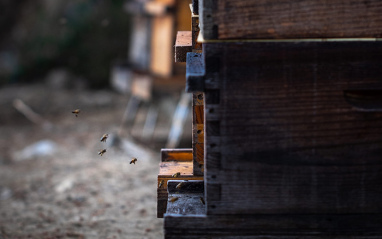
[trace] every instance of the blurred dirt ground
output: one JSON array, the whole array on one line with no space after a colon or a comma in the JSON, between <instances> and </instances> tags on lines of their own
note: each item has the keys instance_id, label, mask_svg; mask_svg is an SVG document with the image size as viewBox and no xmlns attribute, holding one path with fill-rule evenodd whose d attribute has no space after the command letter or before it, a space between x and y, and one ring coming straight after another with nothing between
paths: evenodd
<instances>
[{"instance_id":1,"label":"blurred dirt ground","mask_svg":"<svg viewBox=\"0 0 382 239\"><path fill-rule=\"evenodd\" d=\"M34 238L38 239L59 238L80 238L84 239L99 238L117 239L122 238L163 238L163 219L156 219L156 179L158 172L159 150L136 144L132 141L125 141L125 147L118 147L118 141L101 143L99 139L105 133L114 134L118 129L127 101L126 97L108 90L98 91L52 90L43 85L30 85L28 86L13 86L0 89L0 238ZM46 130L28 120L11 106L15 98L21 99L35 111L53 124L53 129ZM54 145L53 153L43 156L23 157L20 152L26 147L42 140L50 140ZM82 111L77 118L71 111L79 107ZM101 157L96 153L103 148L107 148L107 152ZM133 156L139 160L135 165L129 163Z\"/></svg>"}]
</instances>

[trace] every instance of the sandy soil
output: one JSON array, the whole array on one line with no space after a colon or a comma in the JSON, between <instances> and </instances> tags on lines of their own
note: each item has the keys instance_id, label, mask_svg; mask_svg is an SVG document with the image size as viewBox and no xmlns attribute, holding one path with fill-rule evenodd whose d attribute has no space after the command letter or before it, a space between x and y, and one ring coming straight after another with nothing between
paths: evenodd
<instances>
[{"instance_id":1,"label":"sandy soil","mask_svg":"<svg viewBox=\"0 0 382 239\"><path fill-rule=\"evenodd\" d=\"M111 238L163 238L163 219L156 219L156 181L159 159L159 150L146 147L125 140L124 147L109 138L107 143L102 143L98 140L105 133L113 134L117 131L127 101L125 97L109 91L53 91L42 85L16 86L0 89L0 238L36 238L40 239L57 238ZM45 130L28 120L12 107L12 102L16 97L21 99L53 124L53 129ZM24 148L41 140L49 140L55 144L53 153L43 156L25 157L20 154ZM76 108L82 109L79 117L75 117L70 111ZM101 157L96 153L103 148L107 148L107 152ZM133 156L139 159L135 165L129 163Z\"/></svg>"}]
</instances>

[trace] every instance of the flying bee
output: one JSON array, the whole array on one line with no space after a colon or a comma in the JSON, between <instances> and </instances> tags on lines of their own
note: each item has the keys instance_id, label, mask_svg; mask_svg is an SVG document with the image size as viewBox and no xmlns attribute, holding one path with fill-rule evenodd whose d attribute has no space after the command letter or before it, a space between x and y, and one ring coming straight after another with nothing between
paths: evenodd
<instances>
[{"instance_id":1,"label":"flying bee","mask_svg":"<svg viewBox=\"0 0 382 239\"><path fill-rule=\"evenodd\" d=\"M108 138L108 134L104 134L101 138L100 141L102 142L106 142L107 138Z\"/></svg>"},{"instance_id":2,"label":"flying bee","mask_svg":"<svg viewBox=\"0 0 382 239\"><path fill-rule=\"evenodd\" d=\"M79 113L80 113L80 109L74 109L76 110L72 111L73 115L74 113L77 118Z\"/></svg>"},{"instance_id":3,"label":"flying bee","mask_svg":"<svg viewBox=\"0 0 382 239\"><path fill-rule=\"evenodd\" d=\"M137 161L137 158L133 158L130 162L130 164L134 163L134 165Z\"/></svg>"},{"instance_id":4,"label":"flying bee","mask_svg":"<svg viewBox=\"0 0 382 239\"><path fill-rule=\"evenodd\" d=\"M203 205L205 205L205 201L204 201L203 197L200 197L200 201L201 201Z\"/></svg>"},{"instance_id":5,"label":"flying bee","mask_svg":"<svg viewBox=\"0 0 382 239\"><path fill-rule=\"evenodd\" d=\"M179 182L181 183L177 184L176 189L181 189L181 187L182 187L184 183L183 182Z\"/></svg>"},{"instance_id":6,"label":"flying bee","mask_svg":"<svg viewBox=\"0 0 382 239\"><path fill-rule=\"evenodd\" d=\"M178 200L178 197L172 197L169 201L173 203L174 202Z\"/></svg>"},{"instance_id":7,"label":"flying bee","mask_svg":"<svg viewBox=\"0 0 382 239\"><path fill-rule=\"evenodd\" d=\"M159 184L158 188L161 188L164 183L164 180L161 180Z\"/></svg>"},{"instance_id":8,"label":"flying bee","mask_svg":"<svg viewBox=\"0 0 382 239\"><path fill-rule=\"evenodd\" d=\"M98 155L103 156L104 153L106 153L106 149L102 149L104 150L100 150L98 153Z\"/></svg>"},{"instance_id":9,"label":"flying bee","mask_svg":"<svg viewBox=\"0 0 382 239\"><path fill-rule=\"evenodd\" d=\"M175 178L180 176L180 172L176 172L178 173L175 173L171 176Z\"/></svg>"}]
</instances>

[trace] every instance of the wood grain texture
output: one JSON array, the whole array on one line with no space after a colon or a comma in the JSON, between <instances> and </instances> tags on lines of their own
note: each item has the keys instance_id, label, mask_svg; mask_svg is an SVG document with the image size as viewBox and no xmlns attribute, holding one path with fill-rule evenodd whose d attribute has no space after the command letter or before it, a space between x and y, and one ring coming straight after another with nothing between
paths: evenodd
<instances>
[{"instance_id":1,"label":"wood grain texture","mask_svg":"<svg viewBox=\"0 0 382 239\"><path fill-rule=\"evenodd\" d=\"M221 54L218 70L219 90L206 90L205 121L206 175L207 189L207 214L213 214L336 213L382 213L382 173L382 108L362 108L358 105L351 104L343 97L346 90L360 90L368 92L382 88L382 42L314 42L294 43L240 43L204 44L203 49L206 59L206 68L210 63L207 56ZM370 98L363 99L361 94L358 98L366 104L370 103Z\"/></svg>"},{"instance_id":2,"label":"wood grain texture","mask_svg":"<svg viewBox=\"0 0 382 239\"><path fill-rule=\"evenodd\" d=\"M204 176L204 94L201 92L194 92L193 95L193 101L192 105L193 109L193 121L192 125L193 135L192 141L193 153L193 175Z\"/></svg>"},{"instance_id":3,"label":"wood grain texture","mask_svg":"<svg viewBox=\"0 0 382 239\"><path fill-rule=\"evenodd\" d=\"M201 143L203 144L204 142L204 124L197 124L194 129L194 133L195 135L194 137L196 138L196 142Z\"/></svg>"},{"instance_id":4,"label":"wood grain texture","mask_svg":"<svg viewBox=\"0 0 382 239\"><path fill-rule=\"evenodd\" d=\"M188 52L192 52L192 32L190 31L178 31L176 36L175 49L175 62L186 62L186 57Z\"/></svg>"},{"instance_id":5,"label":"wood grain texture","mask_svg":"<svg viewBox=\"0 0 382 239\"><path fill-rule=\"evenodd\" d=\"M180 172L180 176L192 176L192 161L167 161L165 162L161 162L159 165L159 172L158 179L160 175L161 176L166 177L171 176L175 173Z\"/></svg>"},{"instance_id":6,"label":"wood grain texture","mask_svg":"<svg viewBox=\"0 0 382 239\"><path fill-rule=\"evenodd\" d=\"M345 0L319 1L321 0L301 0L297 1L281 0L200 0L200 15L201 29L204 39L287 39L310 38L344 38L375 37L377 38L382 36L382 2L378 0L370 0L366 1L360 0L349 1Z\"/></svg>"},{"instance_id":7,"label":"wood grain texture","mask_svg":"<svg viewBox=\"0 0 382 239\"><path fill-rule=\"evenodd\" d=\"M381 238L382 234L381 224L382 220L381 214L361 214L339 215L332 214L314 215L286 215L282 214L274 215L194 215L185 216L177 214L165 214L165 239L183 238L190 239L213 239L217 238L232 239L244 238L265 239L358 239L374 239Z\"/></svg>"}]
</instances>

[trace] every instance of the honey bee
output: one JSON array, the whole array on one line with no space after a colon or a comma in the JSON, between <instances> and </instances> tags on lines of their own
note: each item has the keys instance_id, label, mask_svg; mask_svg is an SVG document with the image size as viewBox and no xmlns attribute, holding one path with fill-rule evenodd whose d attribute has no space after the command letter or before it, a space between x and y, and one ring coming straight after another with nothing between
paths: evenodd
<instances>
[{"instance_id":1,"label":"honey bee","mask_svg":"<svg viewBox=\"0 0 382 239\"><path fill-rule=\"evenodd\" d=\"M74 109L76 110L72 111L73 115L74 113L77 118L79 113L80 113L80 109Z\"/></svg>"},{"instance_id":2,"label":"honey bee","mask_svg":"<svg viewBox=\"0 0 382 239\"><path fill-rule=\"evenodd\" d=\"M98 155L103 156L104 153L106 153L106 149L102 149L104 150L100 150L98 153Z\"/></svg>"},{"instance_id":3,"label":"honey bee","mask_svg":"<svg viewBox=\"0 0 382 239\"><path fill-rule=\"evenodd\" d=\"M185 183L181 182L176 186L176 189L180 189L183 185Z\"/></svg>"},{"instance_id":4,"label":"honey bee","mask_svg":"<svg viewBox=\"0 0 382 239\"><path fill-rule=\"evenodd\" d=\"M133 158L130 162L130 164L134 163L134 165L137 161L137 158Z\"/></svg>"},{"instance_id":5,"label":"honey bee","mask_svg":"<svg viewBox=\"0 0 382 239\"><path fill-rule=\"evenodd\" d=\"M164 180L161 180L159 184L158 188L161 188L164 183Z\"/></svg>"},{"instance_id":6,"label":"honey bee","mask_svg":"<svg viewBox=\"0 0 382 239\"><path fill-rule=\"evenodd\" d=\"M180 176L180 172L176 172L178 173L175 173L171 176L175 178Z\"/></svg>"},{"instance_id":7,"label":"honey bee","mask_svg":"<svg viewBox=\"0 0 382 239\"><path fill-rule=\"evenodd\" d=\"M174 202L178 200L178 197L172 197L169 201L173 203Z\"/></svg>"},{"instance_id":8,"label":"honey bee","mask_svg":"<svg viewBox=\"0 0 382 239\"><path fill-rule=\"evenodd\" d=\"M205 205L205 201L204 201L203 197L200 197L200 201L201 201L203 205Z\"/></svg>"},{"instance_id":9,"label":"honey bee","mask_svg":"<svg viewBox=\"0 0 382 239\"><path fill-rule=\"evenodd\" d=\"M108 134L104 134L101 138L100 141L102 142L106 142L107 138L108 138Z\"/></svg>"}]
</instances>

